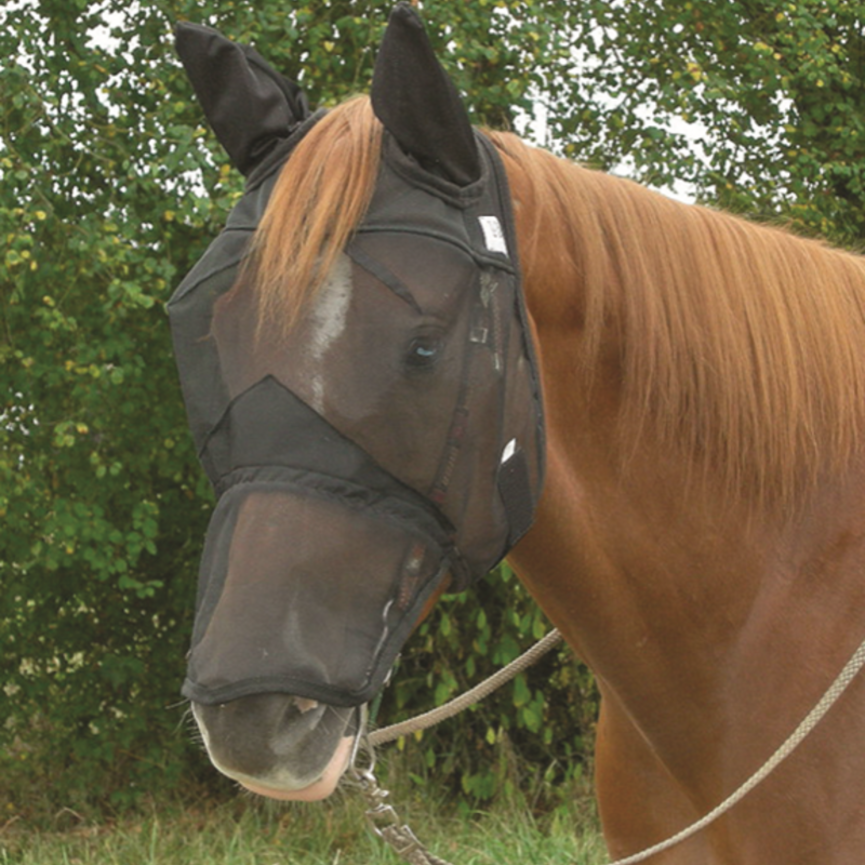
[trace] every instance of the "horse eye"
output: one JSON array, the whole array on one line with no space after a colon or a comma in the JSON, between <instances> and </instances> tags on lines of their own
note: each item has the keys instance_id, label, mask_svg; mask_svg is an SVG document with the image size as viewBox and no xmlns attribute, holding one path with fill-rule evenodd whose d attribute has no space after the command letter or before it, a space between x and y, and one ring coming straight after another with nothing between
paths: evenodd
<instances>
[{"instance_id":1,"label":"horse eye","mask_svg":"<svg viewBox=\"0 0 865 865\"><path fill-rule=\"evenodd\" d=\"M440 339L436 337L419 337L412 341L408 351L407 362L410 367L417 369L430 367L437 359L440 353L442 343Z\"/></svg>"}]
</instances>

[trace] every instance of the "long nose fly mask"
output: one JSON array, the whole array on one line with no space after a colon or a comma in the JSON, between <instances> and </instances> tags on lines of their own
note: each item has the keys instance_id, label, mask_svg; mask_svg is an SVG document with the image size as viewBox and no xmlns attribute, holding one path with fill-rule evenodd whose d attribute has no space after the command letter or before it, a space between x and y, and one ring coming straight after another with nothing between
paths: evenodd
<instances>
[{"instance_id":1,"label":"long nose fly mask","mask_svg":"<svg viewBox=\"0 0 865 865\"><path fill-rule=\"evenodd\" d=\"M540 387L520 287L516 240L505 172L490 141L472 129L455 89L437 62L415 10L401 3L391 15L375 68L371 106L384 127L381 160L371 205L337 262L287 331L260 326L253 268L246 268L250 244L283 166L324 113L311 114L299 88L271 69L258 53L200 25L182 24L176 33L179 53L212 126L248 184L223 230L176 291L168 305L177 362L194 443L218 498L208 529L199 574L196 615L184 695L202 704L216 704L259 693L286 693L344 707L365 703L378 691L426 603L449 576L451 589L464 589L494 566L530 526L542 484L544 443Z\"/></svg>"}]
</instances>

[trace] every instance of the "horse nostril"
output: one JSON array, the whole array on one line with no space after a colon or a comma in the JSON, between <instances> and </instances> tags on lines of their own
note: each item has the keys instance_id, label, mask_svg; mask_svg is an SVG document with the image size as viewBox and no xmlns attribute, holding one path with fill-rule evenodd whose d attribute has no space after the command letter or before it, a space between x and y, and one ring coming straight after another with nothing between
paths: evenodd
<instances>
[{"instance_id":1,"label":"horse nostril","mask_svg":"<svg viewBox=\"0 0 865 865\"><path fill-rule=\"evenodd\" d=\"M309 711L317 708L319 704L318 701L300 697L294 697L293 700L294 704L300 713L304 714Z\"/></svg>"}]
</instances>

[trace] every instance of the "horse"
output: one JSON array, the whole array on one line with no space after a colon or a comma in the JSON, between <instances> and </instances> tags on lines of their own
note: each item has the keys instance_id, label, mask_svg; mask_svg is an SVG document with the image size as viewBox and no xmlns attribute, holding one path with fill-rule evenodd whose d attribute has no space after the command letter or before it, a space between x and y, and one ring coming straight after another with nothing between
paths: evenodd
<instances>
[{"instance_id":1,"label":"horse","mask_svg":"<svg viewBox=\"0 0 865 865\"><path fill-rule=\"evenodd\" d=\"M424 431L454 428L449 412L443 421L435 376L449 363L450 335L437 325L409 343L409 359L393 354L408 319L438 302L442 278L425 251L435 240L414 237L396 266L378 267L379 289L364 311L350 275L361 267L344 255L374 202L390 200L383 166L395 148L426 176L427 191L441 182L469 190L479 177L475 150L488 141L503 168L512 204L513 234L488 244L494 256L507 246L522 279L527 351L514 367L535 363L542 393L545 471L533 466L532 526L505 545L510 565L573 650L593 670L601 695L595 758L596 796L609 853L624 857L666 838L712 809L764 762L821 696L865 636L865 261L780 229L667 198L630 181L581 167L502 132L473 133L458 96L439 68L414 10L402 3L394 10L376 66L372 97L358 97L310 120L298 92L251 51L189 27L181 54L217 132L237 165L253 171L300 128L242 248L254 250L228 280L195 340L217 343L227 404L232 405L273 370L292 379L316 424L324 413L339 432L316 428L318 438L349 438L378 464L402 460L400 483L418 489L438 466ZM859 676L797 750L741 802L693 838L651 859L665 865L850 864L865 858L865 684ZM258 486L218 531L203 564L226 557L223 594L238 591L235 601L199 599L219 628L198 635L199 645L267 667L269 648L249 652L232 637L307 630L305 680L353 652L353 615L361 615L376 568L392 569L385 528L373 530L382 548L358 539L358 580L318 592L305 583L263 603L233 586L231 574L288 543L302 570L326 547L364 537L367 504L341 509L317 502L312 516ZM250 686L191 701L213 764L251 790L275 798L320 798L330 794L347 766L365 720L357 703L329 685L294 694L263 673ZM427 581L392 630L402 641L456 576ZM227 103L204 57L232 57L250 86ZM259 96L269 126L263 131L250 117ZM366 232L386 258L389 234ZM433 408L401 389L407 376ZM284 397L272 388L259 399L266 408ZM370 609L392 613L384 595ZM285 128L273 150L261 144ZM183 383L190 400L201 382ZM469 442L466 459L481 460Z\"/></svg>"}]
</instances>

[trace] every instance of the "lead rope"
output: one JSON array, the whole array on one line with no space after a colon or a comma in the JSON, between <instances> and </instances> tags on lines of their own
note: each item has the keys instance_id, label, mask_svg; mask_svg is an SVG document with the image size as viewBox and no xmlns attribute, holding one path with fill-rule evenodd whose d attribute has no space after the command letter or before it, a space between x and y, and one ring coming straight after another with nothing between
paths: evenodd
<instances>
[{"instance_id":1,"label":"lead rope","mask_svg":"<svg viewBox=\"0 0 865 865\"><path fill-rule=\"evenodd\" d=\"M364 738L363 744L370 757L370 767L360 770L356 765L356 753L349 774L359 786L369 805L366 816L374 832L392 847L399 856L413 865L451 865L447 861L436 857L425 848L407 824L403 823L393 807L385 802L390 793L379 786L374 774L375 762L374 746L432 726L454 715L483 698L535 662L562 639L555 629L525 653L488 679L465 694L436 709L409 720L374 732ZM865 641L862 642L823 696L793 732L760 769L756 772L732 794L702 818L668 839L633 855L615 861L610 865L635 865L678 844L702 830L740 801L794 751L818 724L865 665Z\"/></svg>"},{"instance_id":2,"label":"lead rope","mask_svg":"<svg viewBox=\"0 0 865 865\"><path fill-rule=\"evenodd\" d=\"M367 738L368 744L372 747L427 729L461 712L482 700L536 662L562 640L560 632L555 628L524 653L487 679L465 693L437 708L403 722L386 727L368 734Z\"/></svg>"}]
</instances>

